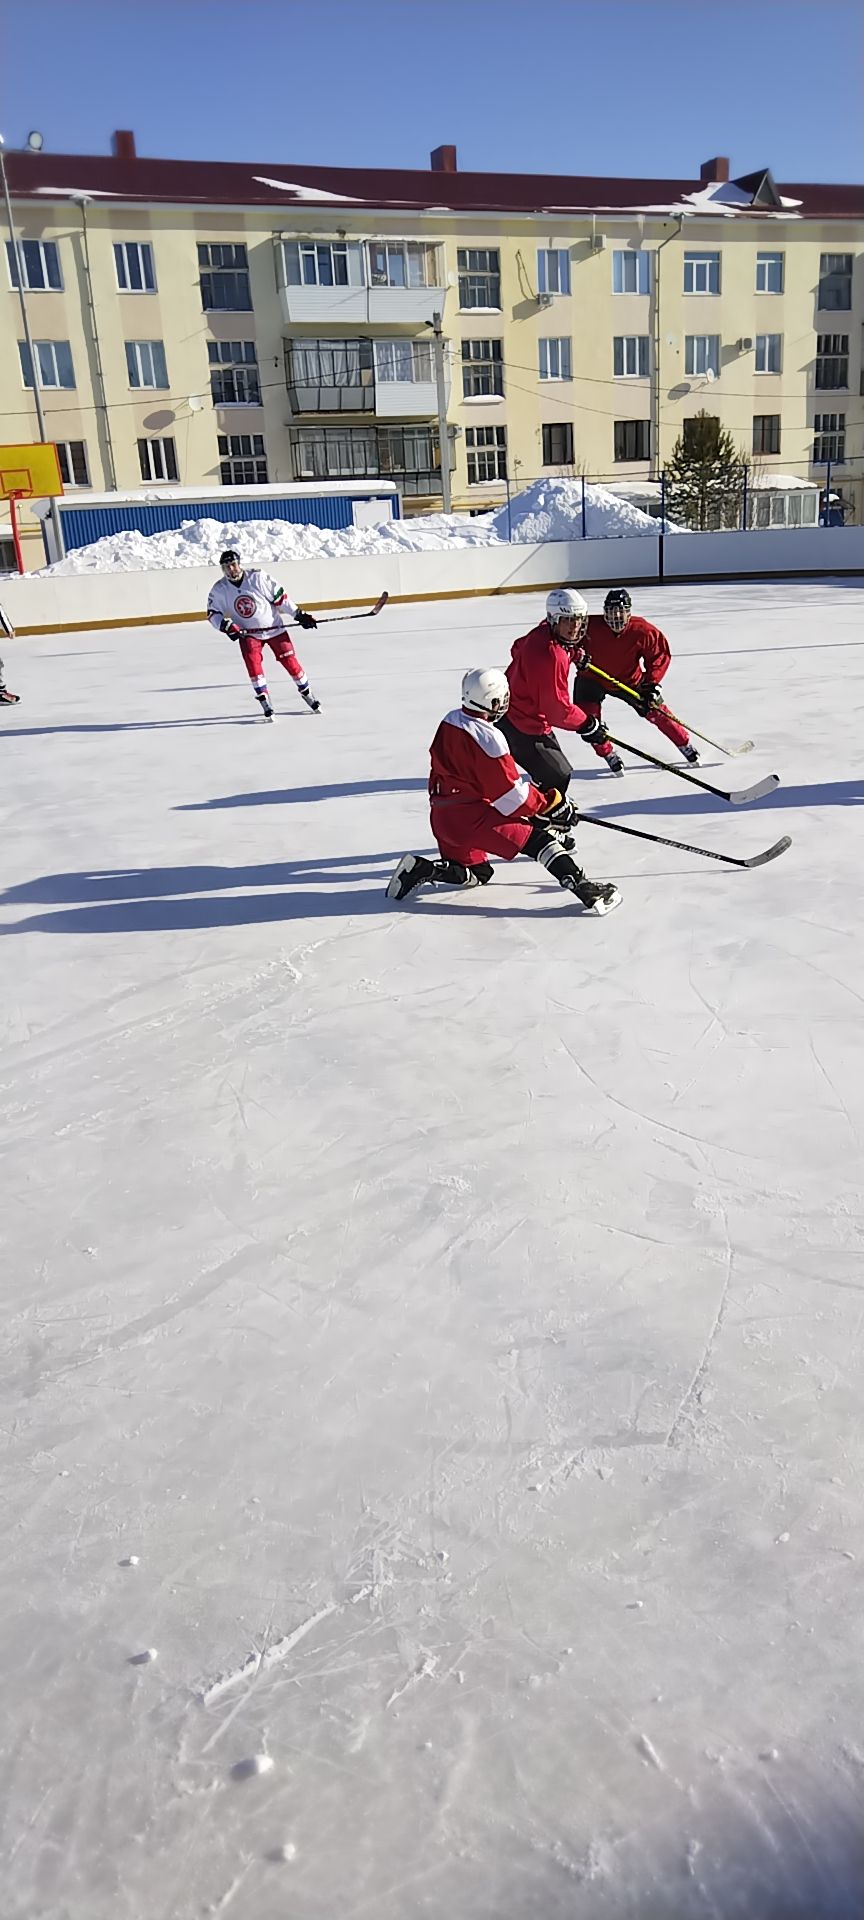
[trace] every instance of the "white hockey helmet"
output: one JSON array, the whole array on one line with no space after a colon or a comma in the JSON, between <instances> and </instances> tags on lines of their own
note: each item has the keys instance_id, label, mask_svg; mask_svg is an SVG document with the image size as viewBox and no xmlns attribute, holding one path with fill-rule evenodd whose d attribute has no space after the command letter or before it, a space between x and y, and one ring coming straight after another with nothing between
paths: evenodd
<instances>
[{"instance_id":1,"label":"white hockey helmet","mask_svg":"<svg viewBox=\"0 0 864 1920\"><path fill-rule=\"evenodd\" d=\"M579 631L583 630L588 617L587 603L578 591L566 587L552 590L546 598L546 618L553 630L561 619L576 620L579 624Z\"/></svg>"},{"instance_id":2,"label":"white hockey helmet","mask_svg":"<svg viewBox=\"0 0 864 1920\"><path fill-rule=\"evenodd\" d=\"M478 714L493 722L507 711L510 694L509 685L505 674L499 668L470 669L464 676L462 682L462 706L469 712Z\"/></svg>"}]
</instances>

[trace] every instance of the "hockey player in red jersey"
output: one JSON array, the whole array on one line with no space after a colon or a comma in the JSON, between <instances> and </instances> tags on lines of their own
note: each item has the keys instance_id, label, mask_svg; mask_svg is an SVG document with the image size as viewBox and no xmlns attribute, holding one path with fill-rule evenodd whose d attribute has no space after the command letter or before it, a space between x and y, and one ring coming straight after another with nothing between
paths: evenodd
<instances>
[{"instance_id":1,"label":"hockey player in red jersey","mask_svg":"<svg viewBox=\"0 0 864 1920\"><path fill-rule=\"evenodd\" d=\"M570 699L569 676L574 664L578 667L583 657L583 641L588 622L588 607L581 594L569 588L554 589L547 597L545 619L514 643L507 677L510 689L510 706L501 726L514 758L538 785L554 784L564 795L573 770L556 737L555 727L577 732L592 745L613 773L623 773L623 765L614 751L596 710L590 713Z\"/></svg>"},{"instance_id":2,"label":"hockey player in red jersey","mask_svg":"<svg viewBox=\"0 0 864 1920\"><path fill-rule=\"evenodd\" d=\"M296 620L301 627L314 629L318 624L312 615L295 606L272 578L262 571L245 571L236 550L226 550L220 557L223 578L214 584L208 598L207 616L211 625L239 644L252 686L266 719L272 721L273 711L263 665L263 648L266 644L294 681L301 696L310 710L317 713L320 709L284 624L284 616Z\"/></svg>"},{"instance_id":3,"label":"hockey player in red jersey","mask_svg":"<svg viewBox=\"0 0 864 1920\"><path fill-rule=\"evenodd\" d=\"M4 676L3 661L0 657L0 705L18 704L20 696L10 691L5 685ZM15 637L15 630L4 610L0 605L0 632L10 639Z\"/></svg>"},{"instance_id":4,"label":"hockey player in red jersey","mask_svg":"<svg viewBox=\"0 0 864 1920\"><path fill-rule=\"evenodd\" d=\"M510 695L506 676L497 668L473 669L462 678L462 705L447 714L439 725L430 750L431 766L429 786L431 827L441 855L437 861L412 853L401 858L386 890L388 899L402 900L418 886L430 884L461 888L487 884L494 874L489 854L509 861L522 853L543 865L561 887L575 894L586 909L603 915L620 904L621 897L614 884L589 881L561 840L567 834L570 846L577 813L556 788L543 792L519 772L499 724L506 712Z\"/></svg>"},{"instance_id":5,"label":"hockey player in red jersey","mask_svg":"<svg viewBox=\"0 0 864 1920\"><path fill-rule=\"evenodd\" d=\"M626 588L613 588L606 594L602 615L589 615L585 644L587 657L578 674L573 693L588 714L600 718L603 698L610 695L633 705L606 682L591 676L592 663L604 672L632 687L639 695L637 711L677 747L689 764L698 764L698 751L690 742L689 735L663 704L658 689L671 664L671 652L668 641L661 631L642 617L632 615L631 596Z\"/></svg>"}]
</instances>

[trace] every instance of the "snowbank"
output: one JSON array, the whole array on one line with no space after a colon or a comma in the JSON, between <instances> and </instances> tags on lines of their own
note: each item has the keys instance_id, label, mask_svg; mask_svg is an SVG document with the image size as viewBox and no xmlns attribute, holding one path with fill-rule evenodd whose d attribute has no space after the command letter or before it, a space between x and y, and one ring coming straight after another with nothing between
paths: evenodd
<instances>
[{"instance_id":1,"label":"snowbank","mask_svg":"<svg viewBox=\"0 0 864 1920\"><path fill-rule=\"evenodd\" d=\"M136 531L123 531L71 552L65 560L40 572L65 575L110 571L140 571L216 564L223 549L232 547L262 566L316 559L392 553L439 551L506 543L510 529L514 543L525 544L582 538L582 481L549 478L535 482L512 500L510 508L474 517L466 514L434 514L368 527L334 530L273 520L237 523L211 518L184 522L180 528L148 536ZM656 523L646 514L598 485L586 484L586 536L593 539L657 534Z\"/></svg>"}]
</instances>

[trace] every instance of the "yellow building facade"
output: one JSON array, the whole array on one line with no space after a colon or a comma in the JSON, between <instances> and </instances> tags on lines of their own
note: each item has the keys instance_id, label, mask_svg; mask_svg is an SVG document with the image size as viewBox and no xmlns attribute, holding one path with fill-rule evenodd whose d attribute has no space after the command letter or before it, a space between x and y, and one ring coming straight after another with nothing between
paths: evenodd
<instances>
[{"instance_id":1,"label":"yellow building facade","mask_svg":"<svg viewBox=\"0 0 864 1920\"><path fill-rule=\"evenodd\" d=\"M861 522L864 467L864 188L777 187L767 171L730 183L725 161L708 162L693 182L618 181L458 174L453 149L439 149L428 172L371 174L350 169L256 172L246 167L138 159L127 135L112 158L11 154L7 160L19 254L6 230L0 276L0 441L38 438L30 366L24 343L16 280L22 275L48 433L59 442L66 486L98 490L384 477L398 481L408 513L442 505L436 318L438 314L453 508L483 510L542 474L578 473L612 482L657 477L688 419L703 409L720 419L745 457L764 469L830 483Z\"/></svg>"}]
</instances>

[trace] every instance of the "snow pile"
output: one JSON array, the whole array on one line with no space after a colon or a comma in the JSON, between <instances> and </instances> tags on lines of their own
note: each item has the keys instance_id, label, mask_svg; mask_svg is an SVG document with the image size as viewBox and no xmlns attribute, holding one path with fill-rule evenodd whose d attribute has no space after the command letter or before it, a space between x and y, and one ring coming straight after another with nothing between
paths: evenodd
<instances>
[{"instance_id":1,"label":"snow pile","mask_svg":"<svg viewBox=\"0 0 864 1920\"><path fill-rule=\"evenodd\" d=\"M42 573L67 575L107 571L138 571L218 564L220 553L230 546L260 567L310 560L411 552L440 551L507 542L526 543L582 539L582 481L547 478L534 483L496 512L479 515L434 513L375 526L351 527L336 531L314 525L264 519L237 523L210 518L183 521L181 527L148 536L133 530L121 531L75 551ZM657 526L650 516L593 482L585 487L587 536L593 539L657 533Z\"/></svg>"},{"instance_id":2,"label":"snow pile","mask_svg":"<svg viewBox=\"0 0 864 1920\"><path fill-rule=\"evenodd\" d=\"M535 543L558 540L575 540L583 537L583 490L581 480L543 479L535 482L510 503L509 520L514 542ZM588 538L605 538L658 533L657 523L647 514L601 485L585 482L585 531ZM505 505L490 517L491 528L505 541L508 536L508 510Z\"/></svg>"}]
</instances>

